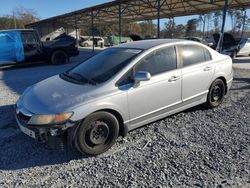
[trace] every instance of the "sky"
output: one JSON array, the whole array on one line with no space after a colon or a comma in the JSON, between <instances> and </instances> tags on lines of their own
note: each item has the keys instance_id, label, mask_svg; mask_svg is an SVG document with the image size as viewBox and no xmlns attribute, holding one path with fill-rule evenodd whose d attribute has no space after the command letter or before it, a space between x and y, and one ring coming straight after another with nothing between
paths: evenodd
<instances>
[{"instance_id":1,"label":"sky","mask_svg":"<svg viewBox=\"0 0 250 188\"><path fill-rule=\"evenodd\" d=\"M32 9L36 11L40 19L43 19L55 16L73 11L92 6L100 4L111 1L112 0L7 0L1 0L0 12L0 16L6 15L7 14L11 14L14 8L17 7L23 7L27 9ZM196 16L177 17L175 20L176 24L186 24L187 21L192 18L198 18L197 14ZM227 20L226 29L230 29L230 22L228 18ZM162 19L161 22L161 28L164 27L164 22L168 21L166 19ZM248 10L246 15L250 16L250 11Z\"/></svg>"}]
</instances>

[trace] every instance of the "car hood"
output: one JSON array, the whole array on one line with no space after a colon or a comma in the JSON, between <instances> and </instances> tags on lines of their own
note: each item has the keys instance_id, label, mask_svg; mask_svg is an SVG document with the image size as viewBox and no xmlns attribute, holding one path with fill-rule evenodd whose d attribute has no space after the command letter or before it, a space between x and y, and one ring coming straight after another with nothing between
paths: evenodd
<instances>
[{"instance_id":1,"label":"car hood","mask_svg":"<svg viewBox=\"0 0 250 188\"><path fill-rule=\"evenodd\" d=\"M228 49L237 46L237 43L235 39L232 35L228 33L224 33L223 43L222 46L224 49ZM214 34L213 35L214 40L215 42L216 47L220 38L220 34L216 33Z\"/></svg>"},{"instance_id":2,"label":"car hood","mask_svg":"<svg viewBox=\"0 0 250 188\"><path fill-rule=\"evenodd\" d=\"M29 88L25 91L20 100L23 106L29 111L35 114L43 114L60 113L65 112L72 109L73 107L86 102L94 99L100 95L95 94L99 87L94 85L84 84L75 84L64 80L57 75L40 82Z\"/></svg>"}]
</instances>

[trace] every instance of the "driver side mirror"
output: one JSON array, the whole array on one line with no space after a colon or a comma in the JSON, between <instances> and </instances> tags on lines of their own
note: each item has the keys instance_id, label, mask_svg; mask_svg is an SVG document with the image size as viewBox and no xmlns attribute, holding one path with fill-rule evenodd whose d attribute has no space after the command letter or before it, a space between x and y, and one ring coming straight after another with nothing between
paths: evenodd
<instances>
[{"instance_id":1,"label":"driver side mirror","mask_svg":"<svg viewBox=\"0 0 250 188\"><path fill-rule=\"evenodd\" d=\"M147 81L151 79L151 74L149 72L143 71L139 71L135 73L134 79L136 84L142 81Z\"/></svg>"}]
</instances>

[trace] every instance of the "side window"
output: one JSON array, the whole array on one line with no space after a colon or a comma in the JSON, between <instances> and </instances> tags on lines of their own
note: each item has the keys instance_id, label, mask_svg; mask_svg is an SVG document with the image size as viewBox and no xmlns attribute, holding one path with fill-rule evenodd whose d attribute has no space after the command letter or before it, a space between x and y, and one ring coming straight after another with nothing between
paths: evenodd
<instances>
[{"instance_id":1,"label":"side window","mask_svg":"<svg viewBox=\"0 0 250 188\"><path fill-rule=\"evenodd\" d=\"M135 72L141 71L145 71L150 73L152 76L164 72L172 70L177 68L177 63L176 52L174 47L169 47L161 49L155 51L151 53L145 57L137 64L135 68Z\"/></svg>"},{"instance_id":2,"label":"side window","mask_svg":"<svg viewBox=\"0 0 250 188\"><path fill-rule=\"evenodd\" d=\"M191 65L192 65L208 61L212 59L209 51L203 47L196 45L185 45L181 46L181 54L184 68L185 67Z\"/></svg>"},{"instance_id":3,"label":"side window","mask_svg":"<svg viewBox=\"0 0 250 188\"><path fill-rule=\"evenodd\" d=\"M22 39L24 44L37 44L37 42L35 37L33 33L22 33Z\"/></svg>"},{"instance_id":4,"label":"side window","mask_svg":"<svg viewBox=\"0 0 250 188\"><path fill-rule=\"evenodd\" d=\"M212 60L212 57L209 51L205 48L203 48L205 59L205 61L209 61Z\"/></svg>"}]
</instances>

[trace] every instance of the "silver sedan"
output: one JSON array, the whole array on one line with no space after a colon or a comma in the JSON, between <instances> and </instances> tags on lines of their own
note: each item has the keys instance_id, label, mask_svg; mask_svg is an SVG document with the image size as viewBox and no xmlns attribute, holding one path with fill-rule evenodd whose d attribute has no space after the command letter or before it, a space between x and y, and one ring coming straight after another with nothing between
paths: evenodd
<instances>
[{"instance_id":1,"label":"silver sedan","mask_svg":"<svg viewBox=\"0 0 250 188\"><path fill-rule=\"evenodd\" d=\"M59 75L54 76L27 88L16 104L16 118L21 131L34 138L45 142L56 137L66 137L69 144L76 147L80 152L95 155L105 152L112 146L119 135L125 136L128 132L139 127L200 104L204 103L210 108L218 107L231 86L233 77L232 60L229 56L223 55L204 45L193 41L164 39L148 40L122 44L105 50L73 68Z\"/></svg>"}]
</instances>

